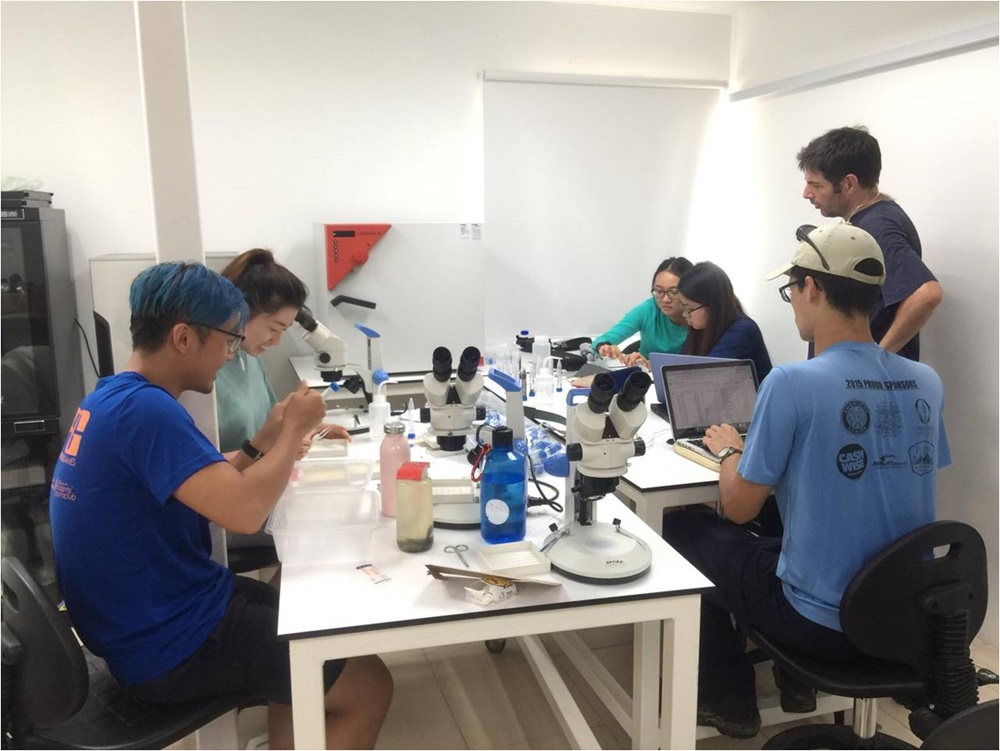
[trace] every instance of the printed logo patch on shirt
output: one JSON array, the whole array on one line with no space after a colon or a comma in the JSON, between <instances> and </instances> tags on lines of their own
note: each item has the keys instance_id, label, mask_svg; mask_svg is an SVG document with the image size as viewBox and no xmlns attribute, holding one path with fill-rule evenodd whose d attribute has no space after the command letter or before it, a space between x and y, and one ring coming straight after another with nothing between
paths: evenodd
<instances>
[{"instance_id":1,"label":"printed logo patch on shirt","mask_svg":"<svg viewBox=\"0 0 1000 751\"><path fill-rule=\"evenodd\" d=\"M857 444L847 444L838 451L836 459L837 467L841 474L847 478L853 480L859 479L864 473L868 464L868 458L865 449L861 446Z\"/></svg>"},{"instance_id":2,"label":"printed logo patch on shirt","mask_svg":"<svg viewBox=\"0 0 1000 751\"><path fill-rule=\"evenodd\" d=\"M924 425L929 425L931 419L932 413L931 407L927 401L921 398L916 400L914 407L919 421Z\"/></svg>"},{"instance_id":3,"label":"printed logo patch on shirt","mask_svg":"<svg viewBox=\"0 0 1000 751\"><path fill-rule=\"evenodd\" d=\"M867 431L870 425L871 421L870 411L865 403L859 400L850 400L843 406L841 414L841 419L843 427L849 432L856 435L860 435Z\"/></svg>"},{"instance_id":4,"label":"printed logo patch on shirt","mask_svg":"<svg viewBox=\"0 0 1000 751\"><path fill-rule=\"evenodd\" d=\"M909 452L910 465L913 472L919 475L924 475L934 470L935 466L934 458L935 454L935 448L933 444L927 441L920 441L910 447Z\"/></svg>"},{"instance_id":5,"label":"printed logo patch on shirt","mask_svg":"<svg viewBox=\"0 0 1000 751\"><path fill-rule=\"evenodd\" d=\"M887 438L897 437L902 433L902 413L898 406L892 401L887 400L877 404L875 423L876 430L880 436Z\"/></svg>"},{"instance_id":6,"label":"printed logo patch on shirt","mask_svg":"<svg viewBox=\"0 0 1000 751\"><path fill-rule=\"evenodd\" d=\"M902 460L894 454L882 454L877 460L872 463L873 468L878 469L891 469L906 468L909 464L904 460Z\"/></svg>"},{"instance_id":7,"label":"printed logo patch on shirt","mask_svg":"<svg viewBox=\"0 0 1000 751\"><path fill-rule=\"evenodd\" d=\"M75 465L76 461L76 457L82 441L84 432L89 422L91 414L89 410L78 409L75 416L73 423L68 433L67 438L60 456L60 461L69 465Z\"/></svg>"}]
</instances>

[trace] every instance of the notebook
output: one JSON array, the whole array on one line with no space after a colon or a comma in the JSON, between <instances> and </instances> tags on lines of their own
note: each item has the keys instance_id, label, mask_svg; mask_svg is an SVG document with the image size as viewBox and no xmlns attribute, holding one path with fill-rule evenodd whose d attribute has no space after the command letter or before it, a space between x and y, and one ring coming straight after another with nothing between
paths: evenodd
<instances>
[{"instance_id":1,"label":"notebook","mask_svg":"<svg viewBox=\"0 0 1000 751\"><path fill-rule=\"evenodd\" d=\"M710 469L719 471L719 459L705 447L703 441L705 430L713 424L732 424L744 438L749 427L755 403L758 383L753 361L747 360L716 360L710 363L698 363L661 366L661 375L670 423L673 429L675 452Z\"/></svg>"},{"instance_id":2,"label":"notebook","mask_svg":"<svg viewBox=\"0 0 1000 751\"><path fill-rule=\"evenodd\" d=\"M730 361L730 358L716 358L701 356L666 353L650 353L650 369L653 377L656 397L656 403L651 404L650 410L665 420L670 421L666 407L666 398L664 392L662 369L665 365L697 364L718 362L723 360Z\"/></svg>"}]
</instances>

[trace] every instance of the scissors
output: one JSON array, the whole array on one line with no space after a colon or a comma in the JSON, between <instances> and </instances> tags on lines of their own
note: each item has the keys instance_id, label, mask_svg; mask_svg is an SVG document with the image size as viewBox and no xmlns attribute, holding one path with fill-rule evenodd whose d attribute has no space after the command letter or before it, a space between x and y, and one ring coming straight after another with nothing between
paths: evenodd
<instances>
[{"instance_id":1,"label":"scissors","mask_svg":"<svg viewBox=\"0 0 1000 751\"><path fill-rule=\"evenodd\" d=\"M445 546L444 551L447 553L453 553L457 555L465 567L469 569L469 565L462 552L468 551L468 546L464 544L460 544L458 545L451 545Z\"/></svg>"}]
</instances>

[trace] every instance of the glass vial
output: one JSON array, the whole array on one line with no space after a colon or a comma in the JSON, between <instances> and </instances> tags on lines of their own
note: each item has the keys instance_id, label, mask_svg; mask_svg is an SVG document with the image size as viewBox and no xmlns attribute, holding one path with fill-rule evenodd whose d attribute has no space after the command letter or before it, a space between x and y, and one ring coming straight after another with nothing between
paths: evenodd
<instances>
[{"instance_id":1,"label":"glass vial","mask_svg":"<svg viewBox=\"0 0 1000 751\"><path fill-rule=\"evenodd\" d=\"M430 549L433 544L433 498L432 483L427 474L428 462L407 462L399 468L396 481L397 513L396 527L398 547L404 552L415 553Z\"/></svg>"},{"instance_id":2,"label":"glass vial","mask_svg":"<svg viewBox=\"0 0 1000 751\"><path fill-rule=\"evenodd\" d=\"M382 510L382 514L387 517L395 517L397 513L396 482L396 477L399 467L410 460L410 448L405 433L405 425L399 421L393 421L385 424L383 428L384 437L380 446L380 486Z\"/></svg>"}]
</instances>

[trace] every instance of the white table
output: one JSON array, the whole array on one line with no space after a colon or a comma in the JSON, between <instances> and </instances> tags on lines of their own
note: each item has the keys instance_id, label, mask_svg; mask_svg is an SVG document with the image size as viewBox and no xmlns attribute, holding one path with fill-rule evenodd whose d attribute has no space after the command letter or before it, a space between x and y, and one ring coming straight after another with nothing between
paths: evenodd
<instances>
[{"instance_id":1,"label":"white table","mask_svg":"<svg viewBox=\"0 0 1000 751\"><path fill-rule=\"evenodd\" d=\"M278 633L290 641L294 733L297 748L322 748L324 741L322 663L329 659L523 636L526 653L571 742L581 747L597 747L596 740L536 635L617 624L635 624L635 651L632 701L621 690L616 716L629 715L633 748L694 748L695 736L700 596L712 584L611 495L596 504L598 519L621 518L624 527L649 543L653 555L651 571L639 580L613 585L585 584L551 574L541 575L563 583L561 587L522 587L514 599L485 609L467 601L461 581L440 582L426 574L425 563L459 566L456 556L442 552L445 545L465 542L472 549L465 554L471 565L478 559L475 551L482 542L478 532L435 529L435 546L424 554L404 554L396 548L393 521L382 521L375 529L368 561L392 579L376 585L352 564L322 567L290 566L283 568ZM555 514L531 510L528 537L540 546L550 522L562 520Z\"/></svg>"}]
</instances>

